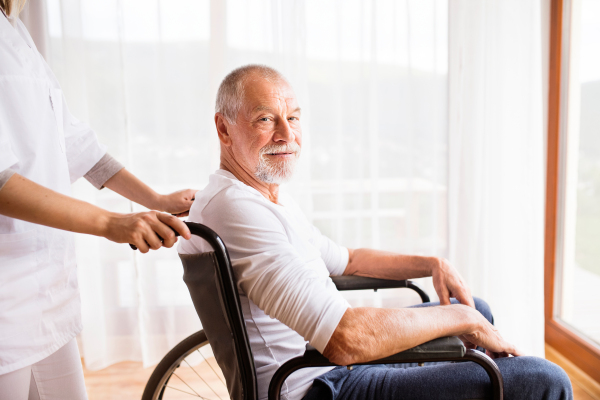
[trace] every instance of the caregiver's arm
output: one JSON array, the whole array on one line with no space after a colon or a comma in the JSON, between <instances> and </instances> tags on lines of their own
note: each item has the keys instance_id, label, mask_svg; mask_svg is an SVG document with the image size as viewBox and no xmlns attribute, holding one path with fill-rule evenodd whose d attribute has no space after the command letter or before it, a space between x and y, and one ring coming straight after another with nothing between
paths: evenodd
<instances>
[{"instance_id":1,"label":"caregiver's arm","mask_svg":"<svg viewBox=\"0 0 600 400\"><path fill-rule=\"evenodd\" d=\"M495 357L520 354L516 348L502 338L496 328L492 325L477 311L470 307L458 304L454 305L420 308L390 309L366 308L348 308L329 341L323 353L330 361L339 365L349 365L384 358L434 339L447 336L460 336L462 340L485 348Z\"/></svg>"},{"instance_id":2,"label":"caregiver's arm","mask_svg":"<svg viewBox=\"0 0 600 400\"><path fill-rule=\"evenodd\" d=\"M189 230L185 224L174 216L153 211L130 214L113 213L85 202L61 194L38 184L14 172L0 190L0 214L10 217L63 230L101 236L118 243L130 243L136 246L144 253L150 249L157 249L163 246L170 247L178 240L171 228L175 229L183 237L187 239L191 237ZM163 244L157 235L164 239Z\"/></svg>"},{"instance_id":3,"label":"caregiver's arm","mask_svg":"<svg viewBox=\"0 0 600 400\"><path fill-rule=\"evenodd\" d=\"M468 287L458 272L448 261L443 258L400 254L370 249L363 248L359 249L349 249L349 261L344 274L384 279L401 280L432 276L434 286L442 305L450 305L450 297L454 297L462 304L474 307L474 303Z\"/></svg>"},{"instance_id":4,"label":"caregiver's arm","mask_svg":"<svg viewBox=\"0 0 600 400\"><path fill-rule=\"evenodd\" d=\"M196 191L191 189L182 190L166 195L159 194L152 189L131 173L124 168L125 167L107 153L83 176L98 189L107 187L132 201L142 205L149 209L163 211L182 217L187 216L193 200Z\"/></svg>"},{"instance_id":5,"label":"caregiver's arm","mask_svg":"<svg viewBox=\"0 0 600 400\"><path fill-rule=\"evenodd\" d=\"M174 214L181 217L186 216L193 202L195 194L198 190L188 189L178 191L165 195L159 194L152 189L131 173L127 169L123 168L107 181L104 184L104 186L129 199L150 209L158 210Z\"/></svg>"}]
</instances>

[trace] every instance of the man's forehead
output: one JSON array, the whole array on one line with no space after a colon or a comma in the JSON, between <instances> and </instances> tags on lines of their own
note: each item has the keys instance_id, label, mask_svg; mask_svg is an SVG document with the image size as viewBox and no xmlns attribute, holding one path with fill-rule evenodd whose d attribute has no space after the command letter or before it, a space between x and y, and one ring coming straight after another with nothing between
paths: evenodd
<instances>
[{"instance_id":1,"label":"man's forehead","mask_svg":"<svg viewBox=\"0 0 600 400\"><path fill-rule=\"evenodd\" d=\"M244 83L244 98L245 108L252 112L271 110L275 107L280 108L282 105L288 108L299 109L294 91L286 81L280 79L272 80L262 78L250 79Z\"/></svg>"}]
</instances>

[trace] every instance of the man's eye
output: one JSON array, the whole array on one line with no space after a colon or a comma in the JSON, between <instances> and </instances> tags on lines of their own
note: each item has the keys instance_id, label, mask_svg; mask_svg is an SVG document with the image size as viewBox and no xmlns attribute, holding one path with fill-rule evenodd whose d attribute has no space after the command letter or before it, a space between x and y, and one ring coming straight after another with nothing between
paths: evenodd
<instances>
[{"instance_id":1,"label":"man's eye","mask_svg":"<svg viewBox=\"0 0 600 400\"><path fill-rule=\"evenodd\" d=\"M259 120L261 121L268 122L269 120L269 118L268 117L264 117Z\"/></svg>"},{"instance_id":2,"label":"man's eye","mask_svg":"<svg viewBox=\"0 0 600 400\"><path fill-rule=\"evenodd\" d=\"M288 120L292 120L296 121L299 119L296 117L291 117L289 118L288 119Z\"/></svg>"}]
</instances>

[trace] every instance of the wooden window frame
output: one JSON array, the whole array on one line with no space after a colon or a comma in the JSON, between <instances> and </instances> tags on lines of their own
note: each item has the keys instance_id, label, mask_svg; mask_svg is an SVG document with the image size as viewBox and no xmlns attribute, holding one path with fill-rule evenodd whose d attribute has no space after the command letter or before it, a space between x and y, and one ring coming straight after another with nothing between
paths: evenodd
<instances>
[{"instance_id":1,"label":"wooden window frame","mask_svg":"<svg viewBox=\"0 0 600 400\"><path fill-rule=\"evenodd\" d=\"M548 126L547 147L547 166L545 232L545 283L545 339L548 344L553 347L574 363L595 380L600 382L600 349L583 338L567 326L554 318L555 280L556 273L558 228L559 209L561 134L567 134L561 131L562 118L566 118L565 110L561 105L563 96L569 95L560 91L568 86L562 84L565 78L563 72L563 63L567 58L563 56L563 47L565 7L566 0L551 0L549 68Z\"/></svg>"}]
</instances>

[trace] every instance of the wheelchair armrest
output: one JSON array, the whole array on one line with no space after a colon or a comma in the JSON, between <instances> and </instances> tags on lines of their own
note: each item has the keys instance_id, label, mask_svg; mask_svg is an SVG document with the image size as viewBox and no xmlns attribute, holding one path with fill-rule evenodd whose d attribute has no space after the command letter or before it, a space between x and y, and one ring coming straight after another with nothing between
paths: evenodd
<instances>
[{"instance_id":1,"label":"wheelchair armrest","mask_svg":"<svg viewBox=\"0 0 600 400\"><path fill-rule=\"evenodd\" d=\"M373 289L371 290L390 288L406 288L408 280L394 280L380 279L357 276L333 276L331 278L339 291L356 290L366 290Z\"/></svg>"},{"instance_id":2,"label":"wheelchair armrest","mask_svg":"<svg viewBox=\"0 0 600 400\"><path fill-rule=\"evenodd\" d=\"M424 291L409 280L394 280L380 279L356 276L333 276L331 278L339 291L358 290L373 290L395 288L408 288L414 290L420 297L424 303L429 302L430 300L428 295Z\"/></svg>"},{"instance_id":3,"label":"wheelchair armrest","mask_svg":"<svg viewBox=\"0 0 600 400\"><path fill-rule=\"evenodd\" d=\"M443 337L422 344L412 348L388 357L359 364L385 364L404 363L418 361L426 361L430 362L461 358L465 355L466 349L461 340L457 337ZM310 364L317 363L326 363L333 365L328 359L310 345L307 345L304 355L306 362Z\"/></svg>"},{"instance_id":4,"label":"wheelchair armrest","mask_svg":"<svg viewBox=\"0 0 600 400\"><path fill-rule=\"evenodd\" d=\"M475 350L467 350L461 340L456 337L445 337L436 339L399 353L382 359L356 364L360 365L387 364L415 362L426 362L449 361L461 362L472 361L484 368L491 381L492 387L492 399L497 400L503 400L503 380L500 371L494 361L485 354ZM286 378L296 370L304 368L326 366L336 366L314 348L308 345L305 353L301 356L290 359L279 368L272 377L267 395L269 400L279 400L281 388Z\"/></svg>"}]
</instances>

